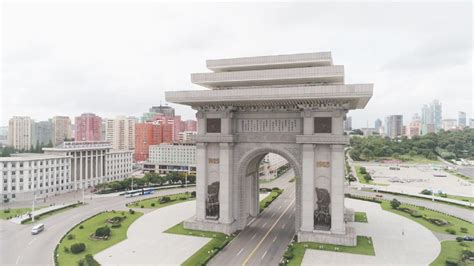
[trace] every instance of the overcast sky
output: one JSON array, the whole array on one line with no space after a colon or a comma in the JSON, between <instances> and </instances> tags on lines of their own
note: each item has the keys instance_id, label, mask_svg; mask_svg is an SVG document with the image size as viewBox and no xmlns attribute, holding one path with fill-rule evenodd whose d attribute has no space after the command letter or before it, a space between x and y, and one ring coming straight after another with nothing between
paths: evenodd
<instances>
[{"instance_id":1,"label":"overcast sky","mask_svg":"<svg viewBox=\"0 0 474 266\"><path fill-rule=\"evenodd\" d=\"M465 111L471 118L473 113L472 52L472 14L473 8L471 3L321 3L193 3L168 4L164 3L88 3L16 4L11 2L2 5L2 62L0 125L6 125L12 115L26 115L40 121L56 115L67 115L73 117L85 112L92 112L104 117L123 115L139 116L153 105L165 104L164 91L199 89L190 82L190 73L206 71L205 59L326 51L332 51L334 64L345 65L346 83L374 83L374 95L365 109L350 112L355 127L373 126L373 120L392 114L402 114L406 124L415 112L420 113L422 105L438 98L443 103L443 118L457 118L457 111ZM188 107L173 105L184 118L194 118L194 111Z\"/></svg>"}]
</instances>

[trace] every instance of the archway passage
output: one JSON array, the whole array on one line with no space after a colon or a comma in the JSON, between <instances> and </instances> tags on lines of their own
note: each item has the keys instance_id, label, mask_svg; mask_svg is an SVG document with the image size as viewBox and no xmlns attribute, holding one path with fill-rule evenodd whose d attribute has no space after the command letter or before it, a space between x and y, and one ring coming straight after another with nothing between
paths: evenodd
<instances>
[{"instance_id":1,"label":"archway passage","mask_svg":"<svg viewBox=\"0 0 474 266\"><path fill-rule=\"evenodd\" d=\"M192 74L192 82L211 90L166 92L166 98L170 102L188 105L197 110L198 133L195 137L197 158L196 215L183 223L188 228L229 233L245 229L252 217L258 216L256 205L256 192L258 180L255 171L258 162L269 152L281 155L291 164L297 178L295 190L295 230L299 240L348 245L356 245L355 230L346 226L344 202L344 147L349 141L343 130L345 115L349 110L364 108L372 94L372 84L344 85L344 67L332 64L331 53L318 53L211 60L207 61L208 68L215 72Z\"/></svg>"}]
</instances>

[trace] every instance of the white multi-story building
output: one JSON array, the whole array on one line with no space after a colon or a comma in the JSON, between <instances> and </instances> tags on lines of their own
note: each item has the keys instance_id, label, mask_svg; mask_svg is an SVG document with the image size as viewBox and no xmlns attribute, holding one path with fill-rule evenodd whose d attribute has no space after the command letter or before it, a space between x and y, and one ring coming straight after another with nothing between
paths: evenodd
<instances>
[{"instance_id":1,"label":"white multi-story building","mask_svg":"<svg viewBox=\"0 0 474 266\"><path fill-rule=\"evenodd\" d=\"M194 140L192 139L194 135L197 135L197 131L183 131L178 133L179 138L179 142L191 142Z\"/></svg>"},{"instance_id":2,"label":"white multi-story building","mask_svg":"<svg viewBox=\"0 0 474 266\"><path fill-rule=\"evenodd\" d=\"M71 173L73 188L78 189L90 187L105 182L113 180L120 180L130 176L132 172L132 151L118 151L112 150L112 146L109 142L97 141L84 141L74 142L66 142L54 148L43 148L45 154L50 154L66 156L71 156Z\"/></svg>"},{"instance_id":3,"label":"white multi-story building","mask_svg":"<svg viewBox=\"0 0 474 266\"><path fill-rule=\"evenodd\" d=\"M111 143L113 149L118 150L130 150L134 149L135 143L135 118L120 116L113 119L106 119L105 124L105 140Z\"/></svg>"},{"instance_id":4,"label":"white multi-story building","mask_svg":"<svg viewBox=\"0 0 474 266\"><path fill-rule=\"evenodd\" d=\"M32 146L32 140L33 140L32 136L33 122L30 117L14 116L9 120L8 133L8 145L16 149L21 150L29 150Z\"/></svg>"},{"instance_id":5,"label":"white multi-story building","mask_svg":"<svg viewBox=\"0 0 474 266\"><path fill-rule=\"evenodd\" d=\"M0 193L2 196L2 201L5 202L12 200L24 200L33 198L35 193L37 198L42 198L67 192L73 189L71 182L71 156L36 154L18 154L18 156L0 158L0 179L2 183L0 187Z\"/></svg>"},{"instance_id":6,"label":"white multi-story building","mask_svg":"<svg viewBox=\"0 0 474 266\"><path fill-rule=\"evenodd\" d=\"M288 161L281 156L277 154L273 153L268 153L263 159L260 163L259 170L259 178L269 180L267 179L272 179L277 177L277 172L279 168L289 163L288 162Z\"/></svg>"},{"instance_id":7,"label":"white multi-story building","mask_svg":"<svg viewBox=\"0 0 474 266\"><path fill-rule=\"evenodd\" d=\"M443 119L442 122L442 129L446 131L456 129L457 127L456 123L457 123L456 119Z\"/></svg>"},{"instance_id":8,"label":"white multi-story building","mask_svg":"<svg viewBox=\"0 0 474 266\"><path fill-rule=\"evenodd\" d=\"M195 173L196 169L196 148L195 144L191 143L172 143L174 144L169 144L151 145L149 148L149 160L144 166L146 170L154 171L163 174L174 171L191 173Z\"/></svg>"}]
</instances>

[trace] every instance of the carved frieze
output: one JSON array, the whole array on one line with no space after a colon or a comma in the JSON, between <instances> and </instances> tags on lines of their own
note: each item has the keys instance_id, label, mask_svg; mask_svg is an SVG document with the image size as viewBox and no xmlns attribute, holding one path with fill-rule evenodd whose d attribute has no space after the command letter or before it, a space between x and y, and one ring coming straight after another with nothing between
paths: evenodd
<instances>
[{"instance_id":1,"label":"carved frieze","mask_svg":"<svg viewBox=\"0 0 474 266\"><path fill-rule=\"evenodd\" d=\"M219 182L217 181L208 185L208 192L206 202L206 218L209 219L217 220L219 217Z\"/></svg>"},{"instance_id":2,"label":"carved frieze","mask_svg":"<svg viewBox=\"0 0 474 266\"><path fill-rule=\"evenodd\" d=\"M261 133L265 132L284 133L301 133L301 119L293 118L291 119L237 119L237 132L248 133Z\"/></svg>"},{"instance_id":3,"label":"carved frieze","mask_svg":"<svg viewBox=\"0 0 474 266\"><path fill-rule=\"evenodd\" d=\"M331 216L329 207L330 205L330 195L327 189L315 188L316 192L317 200L316 202L317 208L314 212L314 225L315 229L320 230L329 230L331 225Z\"/></svg>"}]
</instances>

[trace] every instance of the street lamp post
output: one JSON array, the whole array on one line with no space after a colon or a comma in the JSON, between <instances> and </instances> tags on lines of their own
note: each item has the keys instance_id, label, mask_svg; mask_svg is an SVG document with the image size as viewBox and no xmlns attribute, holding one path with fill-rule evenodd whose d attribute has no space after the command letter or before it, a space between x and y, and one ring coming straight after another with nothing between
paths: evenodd
<instances>
[{"instance_id":1,"label":"street lamp post","mask_svg":"<svg viewBox=\"0 0 474 266\"><path fill-rule=\"evenodd\" d=\"M32 216L31 219L32 217L32 222L36 221L35 220L34 212L35 208L36 192L36 188L34 191L34 196L32 206L32 210L31 214L32 212Z\"/></svg>"},{"instance_id":2,"label":"street lamp post","mask_svg":"<svg viewBox=\"0 0 474 266\"><path fill-rule=\"evenodd\" d=\"M187 180L188 172L185 172L185 187L187 187Z\"/></svg>"}]
</instances>

